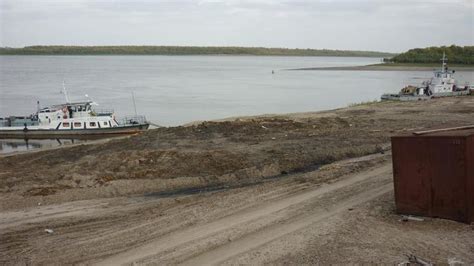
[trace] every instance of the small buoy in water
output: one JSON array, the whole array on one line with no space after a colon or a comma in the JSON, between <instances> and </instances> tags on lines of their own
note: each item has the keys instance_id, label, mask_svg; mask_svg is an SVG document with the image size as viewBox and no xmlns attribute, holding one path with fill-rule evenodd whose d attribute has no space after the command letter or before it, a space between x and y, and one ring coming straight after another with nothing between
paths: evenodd
<instances>
[{"instance_id":1,"label":"small buoy in water","mask_svg":"<svg viewBox=\"0 0 474 266\"><path fill-rule=\"evenodd\" d=\"M273 69L272 72L273 75L275 73Z\"/></svg>"}]
</instances>

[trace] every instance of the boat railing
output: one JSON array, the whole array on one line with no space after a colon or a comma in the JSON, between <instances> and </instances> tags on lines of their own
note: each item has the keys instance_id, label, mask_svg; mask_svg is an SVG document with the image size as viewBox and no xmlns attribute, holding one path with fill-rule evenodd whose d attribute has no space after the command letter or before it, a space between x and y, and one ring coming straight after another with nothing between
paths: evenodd
<instances>
[{"instance_id":1,"label":"boat railing","mask_svg":"<svg viewBox=\"0 0 474 266\"><path fill-rule=\"evenodd\" d=\"M93 112L96 116L110 116L114 113L114 109L94 109Z\"/></svg>"},{"instance_id":2,"label":"boat railing","mask_svg":"<svg viewBox=\"0 0 474 266\"><path fill-rule=\"evenodd\" d=\"M8 124L8 120L4 119L5 118L0 118L0 127L5 127L10 126Z\"/></svg>"},{"instance_id":3,"label":"boat railing","mask_svg":"<svg viewBox=\"0 0 474 266\"><path fill-rule=\"evenodd\" d=\"M26 125L27 126L34 126L39 124L37 119L34 119L30 117L7 117L5 118L0 118L0 127L21 127Z\"/></svg>"},{"instance_id":4,"label":"boat railing","mask_svg":"<svg viewBox=\"0 0 474 266\"><path fill-rule=\"evenodd\" d=\"M142 115L138 115L136 116L128 116L120 118L116 120L119 125L122 126L128 126L135 125L146 124L146 117Z\"/></svg>"}]
</instances>

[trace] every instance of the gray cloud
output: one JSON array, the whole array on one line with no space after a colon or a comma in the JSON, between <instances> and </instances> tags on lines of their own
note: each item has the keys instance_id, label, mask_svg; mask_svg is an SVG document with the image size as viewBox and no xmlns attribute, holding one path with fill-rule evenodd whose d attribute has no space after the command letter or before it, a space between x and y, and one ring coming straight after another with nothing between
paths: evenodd
<instances>
[{"instance_id":1,"label":"gray cloud","mask_svg":"<svg viewBox=\"0 0 474 266\"><path fill-rule=\"evenodd\" d=\"M40 44L89 45L143 45L227 45L343 49L374 50L399 52L414 47L423 47L435 45L473 45L473 16L474 11L473 2L464 0L442 1L437 0L427 1L328 0L314 1L229 0L161 1L141 0L137 1L123 0L61 0L0 0L0 46L20 46Z\"/></svg>"}]
</instances>

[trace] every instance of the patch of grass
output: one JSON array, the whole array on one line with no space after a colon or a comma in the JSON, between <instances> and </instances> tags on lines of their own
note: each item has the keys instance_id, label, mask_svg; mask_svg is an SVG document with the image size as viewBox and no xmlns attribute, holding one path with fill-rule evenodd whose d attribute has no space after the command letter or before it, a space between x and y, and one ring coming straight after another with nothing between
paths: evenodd
<instances>
[{"instance_id":1,"label":"patch of grass","mask_svg":"<svg viewBox=\"0 0 474 266\"><path fill-rule=\"evenodd\" d=\"M347 106L350 107L363 106L367 106L377 104L382 102L378 100L372 100L370 101L364 101L356 103L351 103Z\"/></svg>"}]
</instances>

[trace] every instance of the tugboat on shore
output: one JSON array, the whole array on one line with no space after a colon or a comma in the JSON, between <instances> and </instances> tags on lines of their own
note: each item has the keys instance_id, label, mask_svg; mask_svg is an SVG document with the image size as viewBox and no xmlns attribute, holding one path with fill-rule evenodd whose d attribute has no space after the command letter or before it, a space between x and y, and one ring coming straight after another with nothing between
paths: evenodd
<instances>
[{"instance_id":1,"label":"tugboat on shore","mask_svg":"<svg viewBox=\"0 0 474 266\"><path fill-rule=\"evenodd\" d=\"M82 102L70 102L64 85L63 90L67 103L40 108L38 103L38 111L34 114L24 117L13 116L0 118L0 138L72 138L90 136L96 136L114 134L132 134L147 130L149 125L144 116L140 116L136 115L117 120L113 110L95 110L91 107L97 104L90 100Z\"/></svg>"},{"instance_id":2,"label":"tugboat on shore","mask_svg":"<svg viewBox=\"0 0 474 266\"><path fill-rule=\"evenodd\" d=\"M398 94L384 94L381 96L381 100L388 100L411 101L426 100L438 97L460 96L469 95L471 92L471 86L467 83L463 86L458 86L454 76L455 70L448 70L446 56L443 54L441 70L435 71L434 76L430 79L422 82L421 86L407 86L401 90Z\"/></svg>"}]
</instances>

